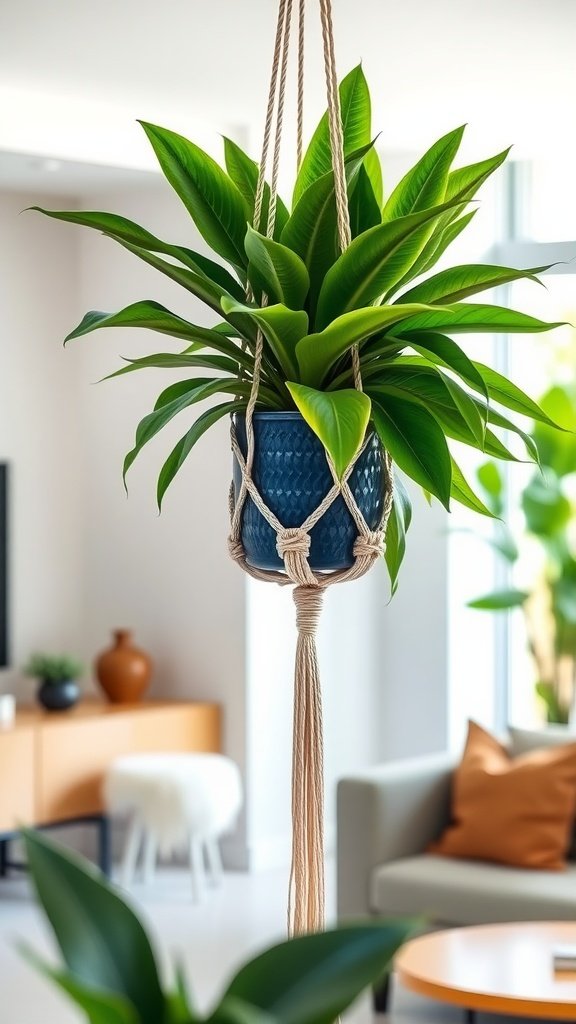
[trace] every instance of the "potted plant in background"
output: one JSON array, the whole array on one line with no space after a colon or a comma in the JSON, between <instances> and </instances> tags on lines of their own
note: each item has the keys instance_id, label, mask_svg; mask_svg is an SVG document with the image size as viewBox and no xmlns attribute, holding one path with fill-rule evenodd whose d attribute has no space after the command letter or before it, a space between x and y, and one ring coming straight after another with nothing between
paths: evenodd
<instances>
[{"instance_id":1,"label":"potted plant in background","mask_svg":"<svg viewBox=\"0 0 576 1024\"><path fill-rule=\"evenodd\" d=\"M449 445L454 439L502 460L514 458L497 434L500 427L518 434L531 460L536 454L534 440L505 414L509 410L553 426L550 416L510 381L484 363L470 359L452 335L546 331L555 326L518 311L467 300L484 290L521 278L535 279L536 271L472 264L429 273L478 211L469 206L482 184L505 160L508 150L482 161L453 169L464 130L461 126L436 141L383 202L381 169L372 138L370 94L361 68L357 66L339 86L352 243L343 253L338 249L334 175L331 169L328 117L324 115L301 162L290 209L279 199L272 238L263 233L271 194L267 185L261 215L253 222L259 168L230 138L224 141L225 170L193 143L167 129L142 122L162 170L216 258L162 240L123 216L100 212L43 210L48 216L99 230L203 302L214 312L214 326L201 327L147 299L113 313L90 311L66 339L76 339L104 327L145 328L176 340L170 350L129 360L112 378L152 367L190 372L192 376L169 385L137 428L135 442L124 462L124 476L145 445L173 418L220 394L226 401L209 407L190 425L160 470L157 489L158 505L200 437L222 418L235 413L240 447L246 447L242 418L251 390L257 332L265 337L255 425L256 440L254 478L265 502L285 525L299 525L317 505L318 491L303 484L327 473L324 450L340 477L366 444L350 478L351 489L369 525L380 517L386 482L382 469L382 449L402 471L448 509L453 499L486 516L494 514L465 480ZM397 479L384 554L395 590L411 514L407 493ZM324 531L334 526L321 520L312 531L311 567L323 569L350 563L354 529L347 509L334 504L339 526L345 533L344 551L332 552ZM248 501L244 509L243 542L251 565L282 565L261 515ZM289 502L277 480L293 468L304 437L308 440ZM364 391L355 390L350 353L358 345ZM273 444L258 442L264 432L272 432Z\"/></svg>"},{"instance_id":2,"label":"potted plant in background","mask_svg":"<svg viewBox=\"0 0 576 1024\"><path fill-rule=\"evenodd\" d=\"M53 655L37 653L31 656L23 671L26 675L36 678L40 684L37 693L37 698L40 704L48 711L63 711L75 706L80 696L80 688L78 684L78 677L82 675L83 665L73 657L65 654L61 655Z\"/></svg>"},{"instance_id":3,"label":"potted plant in background","mask_svg":"<svg viewBox=\"0 0 576 1024\"><path fill-rule=\"evenodd\" d=\"M392 957L418 924L411 920L358 924L316 935L309 935L274 946L241 967L209 1014L199 1014L191 1001L183 971L179 969L174 986L165 989L160 978L152 945L139 919L112 886L89 865L36 833L26 832L25 837L29 866L37 895L52 928L66 966L59 968L40 961L36 955L25 949L26 956L80 1007L90 1024L230 1024L324 1024L337 1019L366 987L381 980L390 968Z\"/></svg>"},{"instance_id":4,"label":"potted plant in background","mask_svg":"<svg viewBox=\"0 0 576 1024\"><path fill-rule=\"evenodd\" d=\"M517 574L522 585L499 590L471 601L469 607L499 612L521 607L523 611L528 644L536 672L536 692L544 703L547 722L565 724L570 721L574 705L576 685L576 433L576 386L572 384L555 384L542 397L539 404L546 413L568 429L561 433L542 423L535 423L531 436L540 454L541 468L531 476L519 495L523 521L520 530L511 529L503 522L495 523L494 546L499 554ZM490 460L479 469L478 478L487 503L495 515L500 517L506 513L506 482L498 467Z\"/></svg>"}]
</instances>

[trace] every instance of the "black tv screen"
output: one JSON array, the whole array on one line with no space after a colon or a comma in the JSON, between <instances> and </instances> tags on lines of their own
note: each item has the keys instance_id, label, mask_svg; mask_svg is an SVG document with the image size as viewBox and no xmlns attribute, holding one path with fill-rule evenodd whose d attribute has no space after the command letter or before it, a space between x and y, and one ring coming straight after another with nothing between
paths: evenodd
<instances>
[{"instance_id":1,"label":"black tv screen","mask_svg":"<svg viewBox=\"0 0 576 1024\"><path fill-rule=\"evenodd\" d=\"M8 624L8 468L6 464L0 463L0 667L7 666L9 661Z\"/></svg>"}]
</instances>

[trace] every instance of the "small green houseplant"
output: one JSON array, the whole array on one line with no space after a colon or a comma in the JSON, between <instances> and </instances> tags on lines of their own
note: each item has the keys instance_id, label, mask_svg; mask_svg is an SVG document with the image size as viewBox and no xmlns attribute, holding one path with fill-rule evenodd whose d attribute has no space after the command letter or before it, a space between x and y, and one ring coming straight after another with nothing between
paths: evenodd
<instances>
[{"instance_id":1,"label":"small green houseplant","mask_svg":"<svg viewBox=\"0 0 576 1024\"><path fill-rule=\"evenodd\" d=\"M25 838L29 865L37 895L49 921L66 966L58 969L41 962L35 954L25 951L28 958L78 1005L90 1024L218 1024L329 1024L337 1019L369 984L379 982L389 969L392 957L416 926L414 921L393 921L376 924L360 923L321 934L309 935L274 946L244 965L231 981L211 1012L200 1015L192 1005L182 970L171 988L163 987L152 945L139 919L112 886L89 865L36 833L27 831Z\"/></svg>"},{"instance_id":2,"label":"small green houseplant","mask_svg":"<svg viewBox=\"0 0 576 1024\"><path fill-rule=\"evenodd\" d=\"M55 711L66 710L76 704L79 698L80 692L77 680L83 671L83 665L75 658L65 654L55 655L37 653L32 655L23 670L25 674L37 679L40 684L37 696L40 703L46 710Z\"/></svg>"},{"instance_id":3,"label":"small green houseplant","mask_svg":"<svg viewBox=\"0 0 576 1024\"><path fill-rule=\"evenodd\" d=\"M174 339L172 349L130 360L111 377L152 367L190 371L190 380L178 380L161 392L153 411L139 423L134 444L124 461L124 475L147 442L177 415L220 394L226 401L209 407L191 423L159 472L158 504L200 437L221 418L245 409L250 394L257 331L265 338L258 410L299 412L323 444L339 474L350 464L371 429L399 468L448 509L453 499L484 515L492 514L466 481L448 443L454 439L502 460L512 457L496 433L499 427L516 432L526 446L529 458L535 458L534 442L502 409L550 423L546 413L510 381L484 363L470 359L453 335L546 331L555 326L521 312L467 300L485 290L521 278L536 279L536 271L472 264L429 273L478 211L470 206L483 182L505 161L508 150L482 161L453 169L464 130L462 126L437 140L383 201L382 174L372 135L370 94L361 68L357 67L341 82L340 93L352 244L340 253L327 114L321 119L301 163L290 208L279 200L272 239L264 234L270 190L265 191L262 218L253 223L258 167L231 139L224 139L225 170L192 142L165 128L141 122L163 172L216 259L161 239L123 216L100 212L41 210L49 216L99 230L203 302L215 314L213 327L202 327L148 299L113 313L90 311L66 339L75 339L105 327L141 327ZM387 533L386 560L394 590L411 515L407 493L398 482ZM363 392L354 389L350 352L359 345Z\"/></svg>"},{"instance_id":4,"label":"small green houseplant","mask_svg":"<svg viewBox=\"0 0 576 1024\"><path fill-rule=\"evenodd\" d=\"M544 705L548 722L565 724L569 721L574 703L576 687L576 432L576 385L553 385L540 400L541 408L569 430L561 433L542 423L536 423L531 435L540 452L541 470L534 473L522 490L520 500L523 517L522 530L512 530L502 522L495 523L495 547L511 568L525 560L529 561L528 586L506 589L485 595L471 602L471 607L497 612L523 608L528 643L537 674L536 690ZM500 517L505 511L506 483L496 464L488 461L477 473L487 502L494 514Z\"/></svg>"}]
</instances>

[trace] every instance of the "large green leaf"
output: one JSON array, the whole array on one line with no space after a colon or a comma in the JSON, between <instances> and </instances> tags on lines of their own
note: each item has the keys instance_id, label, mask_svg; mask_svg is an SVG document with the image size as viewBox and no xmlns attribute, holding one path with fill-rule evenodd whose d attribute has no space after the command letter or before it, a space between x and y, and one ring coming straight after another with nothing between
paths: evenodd
<instances>
[{"instance_id":1,"label":"large green leaf","mask_svg":"<svg viewBox=\"0 0 576 1024\"><path fill-rule=\"evenodd\" d=\"M500 516L504 510L503 494L504 492L504 482L502 474L498 466L492 461L487 461L477 469L476 474L478 480L487 496L487 498L494 513Z\"/></svg>"},{"instance_id":2,"label":"large green leaf","mask_svg":"<svg viewBox=\"0 0 576 1024\"><path fill-rule=\"evenodd\" d=\"M406 474L432 494L436 495L449 511L452 474L451 457L443 430L434 416L414 403L389 394L381 394L374 388L371 392L373 407L372 414L379 437L394 461Z\"/></svg>"},{"instance_id":3,"label":"large green leaf","mask_svg":"<svg viewBox=\"0 0 576 1024\"><path fill-rule=\"evenodd\" d=\"M224 136L225 160L228 174L242 195L247 205L249 215L248 220L251 225L262 231L266 230L270 199L270 186L265 183L261 217L259 225L254 225L254 210L259 171L258 164L254 161L234 142ZM278 239L289 216L289 212L281 198L277 195L274 231L273 238Z\"/></svg>"},{"instance_id":4,"label":"large green leaf","mask_svg":"<svg viewBox=\"0 0 576 1024\"><path fill-rule=\"evenodd\" d=\"M372 228L355 238L327 272L319 294L316 321L317 328L322 329L337 316L348 311L369 305L385 293L405 272L417 255L427 236L430 225L446 210L444 205L399 218L390 223L385 223Z\"/></svg>"},{"instance_id":5,"label":"large green leaf","mask_svg":"<svg viewBox=\"0 0 576 1024\"><path fill-rule=\"evenodd\" d=\"M142 369L156 368L165 369L213 369L223 373L227 373L234 376L238 373L238 361L225 356L203 353L199 355L183 353L177 354L156 353L149 356L127 360L128 365L124 366L103 378L106 381Z\"/></svg>"},{"instance_id":6,"label":"large green leaf","mask_svg":"<svg viewBox=\"0 0 576 1024\"><path fill-rule=\"evenodd\" d=\"M296 346L296 356L301 373L301 380L309 386L316 386L322 383L334 363L354 345L361 343L383 329L389 327L404 318L410 318L422 307L412 306L404 307L398 304L393 306L370 307L351 311L337 318L322 331L303 338Z\"/></svg>"},{"instance_id":7,"label":"large green leaf","mask_svg":"<svg viewBox=\"0 0 576 1024\"><path fill-rule=\"evenodd\" d=\"M412 347L426 358L432 360L435 364L443 366L453 371L463 380L473 387L488 399L488 390L482 374L458 344L452 339L438 332L431 332L420 331L412 333L407 332L406 337Z\"/></svg>"},{"instance_id":8,"label":"large green leaf","mask_svg":"<svg viewBox=\"0 0 576 1024\"><path fill-rule=\"evenodd\" d=\"M385 547L385 560L389 576L392 596L397 592L399 573L405 554L406 546L406 535L410 525L412 516L412 507L408 493L398 475L394 475L394 496L386 530Z\"/></svg>"},{"instance_id":9,"label":"large green leaf","mask_svg":"<svg viewBox=\"0 0 576 1024\"><path fill-rule=\"evenodd\" d=\"M369 90L361 65L357 65L340 83L339 89L345 158L371 141L371 102ZM295 184L293 198L293 207L297 204L305 191L318 179L332 170L332 156L328 115L326 111L319 123L303 158Z\"/></svg>"},{"instance_id":10,"label":"large green leaf","mask_svg":"<svg viewBox=\"0 0 576 1024\"><path fill-rule=\"evenodd\" d=\"M435 206L444 201L450 167L460 146L465 126L461 126L443 137L434 144L396 186L384 207L382 222L386 223L409 214Z\"/></svg>"},{"instance_id":11,"label":"large green leaf","mask_svg":"<svg viewBox=\"0 0 576 1024\"><path fill-rule=\"evenodd\" d=\"M452 457L452 477L451 496L461 504L479 514L492 518L496 518L495 514L479 497L473 490L464 476L461 469Z\"/></svg>"},{"instance_id":12,"label":"large green leaf","mask_svg":"<svg viewBox=\"0 0 576 1024\"><path fill-rule=\"evenodd\" d=\"M416 922L404 920L341 927L337 930L303 936L269 949L241 969L228 987L224 1001L231 997L263 1010L278 1024L332 1024L370 983L376 983L389 968L393 955L414 930Z\"/></svg>"},{"instance_id":13,"label":"large green leaf","mask_svg":"<svg viewBox=\"0 0 576 1024\"><path fill-rule=\"evenodd\" d=\"M333 463L338 477L342 477L359 452L363 442L370 417L371 401L367 395L354 389L344 389L331 393L318 391L300 384L288 382L287 387L300 413L323 444Z\"/></svg>"},{"instance_id":14,"label":"large green leaf","mask_svg":"<svg viewBox=\"0 0 576 1024\"><path fill-rule=\"evenodd\" d=\"M305 312L292 310L281 304L260 308L253 307L237 303L232 300L224 299L223 304L224 312L241 312L253 319L257 326L261 329L286 377L290 378L298 375L298 366L295 353L297 343L305 336L308 329L308 317Z\"/></svg>"},{"instance_id":15,"label":"large green leaf","mask_svg":"<svg viewBox=\"0 0 576 1024\"><path fill-rule=\"evenodd\" d=\"M470 401L475 401L472 396L468 396L462 390L460 404L455 401L454 391L457 386L452 380L449 387L445 376L427 364L411 365L408 361L399 360L387 366L383 366L376 372L364 372L365 387L369 395L376 388L392 395L414 401L429 411L440 423L446 435L473 448L480 449L497 458L512 461L518 461L493 432L487 429L481 442L471 428L461 409L462 400L468 397ZM480 417L485 418L488 411L480 406L478 410Z\"/></svg>"},{"instance_id":16,"label":"large green leaf","mask_svg":"<svg viewBox=\"0 0 576 1024\"><path fill-rule=\"evenodd\" d=\"M153 148L165 176L188 210L201 234L212 249L234 266L243 275L247 264L244 248L244 239L249 210L241 194L234 183L213 159L193 143L176 133L161 127L141 121L142 126Z\"/></svg>"},{"instance_id":17,"label":"large green leaf","mask_svg":"<svg viewBox=\"0 0 576 1024\"><path fill-rule=\"evenodd\" d=\"M154 410L143 418L137 426L134 446L125 457L123 469L124 478L144 446L178 414L193 405L218 393L249 396L251 388L249 383L235 380L230 382L219 378L212 380L189 381L179 382L164 391L157 401Z\"/></svg>"},{"instance_id":18,"label":"large green leaf","mask_svg":"<svg viewBox=\"0 0 576 1024\"><path fill-rule=\"evenodd\" d=\"M92 228L115 240L136 248L167 255L177 260L195 274L205 278L240 300L243 296L243 289L236 279L222 266L204 255L184 247L164 242L134 222L122 216L103 212L83 211L50 211L37 206L29 208L54 219Z\"/></svg>"},{"instance_id":19,"label":"large green leaf","mask_svg":"<svg viewBox=\"0 0 576 1024\"><path fill-rule=\"evenodd\" d=\"M153 951L140 921L106 881L79 858L38 834L26 830L24 835L29 866L38 897L49 920L67 966L79 985L101 989L124 998L135 1007L139 1024L159 1024L163 1019L165 1004Z\"/></svg>"},{"instance_id":20,"label":"large green leaf","mask_svg":"<svg viewBox=\"0 0 576 1024\"><path fill-rule=\"evenodd\" d=\"M511 146L494 156L478 162L458 168L450 172L448 179L446 191L446 200L453 198L470 200L490 176L503 164L510 152Z\"/></svg>"},{"instance_id":21,"label":"large green leaf","mask_svg":"<svg viewBox=\"0 0 576 1024\"><path fill-rule=\"evenodd\" d=\"M253 367L253 358L240 347L219 332L192 324L153 301L145 300L131 305L116 313L111 314L92 310L86 314L80 324L65 338L66 342L101 328L124 327L149 329L173 337L191 342L192 352L204 347L213 349L247 367Z\"/></svg>"},{"instance_id":22,"label":"large green leaf","mask_svg":"<svg viewBox=\"0 0 576 1024\"><path fill-rule=\"evenodd\" d=\"M309 290L310 282L306 266L299 256L281 243L267 238L249 227L245 238L245 248L249 261L249 278L252 284L274 302L283 304L293 310L302 310Z\"/></svg>"},{"instance_id":23,"label":"large green leaf","mask_svg":"<svg viewBox=\"0 0 576 1024\"><path fill-rule=\"evenodd\" d=\"M74 976L71 972L54 968L40 960L37 956L21 946L22 953L35 968L63 991L86 1014L86 1018L89 1024L139 1024L139 1019L132 1004L123 997L109 992L99 990L87 985Z\"/></svg>"},{"instance_id":24,"label":"large green leaf","mask_svg":"<svg viewBox=\"0 0 576 1024\"><path fill-rule=\"evenodd\" d=\"M560 322L548 323L524 313L494 305L475 303L457 303L448 305L442 309L430 309L417 315L398 326L391 332L395 335L416 330L435 331L453 333L481 333L485 332L506 333L529 333L546 331L561 326Z\"/></svg>"},{"instance_id":25,"label":"large green leaf","mask_svg":"<svg viewBox=\"0 0 576 1024\"><path fill-rule=\"evenodd\" d=\"M494 611L509 610L515 608L521 607L530 595L527 592L514 589L510 589L493 592L468 602L468 607L481 610Z\"/></svg>"},{"instance_id":26,"label":"large green leaf","mask_svg":"<svg viewBox=\"0 0 576 1024\"><path fill-rule=\"evenodd\" d=\"M543 475L536 474L522 492L521 502L528 530L540 537L549 538L564 530L572 518L573 514L571 503L562 491L559 480L551 470L547 469Z\"/></svg>"},{"instance_id":27,"label":"large green leaf","mask_svg":"<svg viewBox=\"0 0 576 1024\"><path fill-rule=\"evenodd\" d=\"M445 214L439 225L435 227L429 240L425 245L422 251L409 270L394 286L390 291L389 295L398 293L406 284L425 273L434 266L456 238L464 231L479 210L475 209L452 221L453 214L449 213Z\"/></svg>"},{"instance_id":28,"label":"large green leaf","mask_svg":"<svg viewBox=\"0 0 576 1024\"><path fill-rule=\"evenodd\" d=\"M549 265L523 270L482 264L478 265L463 265L444 270L422 282L401 296L401 302L417 301L433 304L437 303L445 305L458 302L474 294L521 279L529 279L537 283L541 283L535 275L550 269Z\"/></svg>"},{"instance_id":29,"label":"large green leaf","mask_svg":"<svg viewBox=\"0 0 576 1024\"><path fill-rule=\"evenodd\" d=\"M281 242L299 255L307 266L310 277L310 289L308 305L312 323L319 291L326 272L336 260L340 252L337 230L337 221L334 182L334 176L331 171L315 181L306 191L294 208L281 236ZM346 172L349 191L353 186L366 155L373 145L369 143L346 158Z\"/></svg>"},{"instance_id":30,"label":"large green leaf","mask_svg":"<svg viewBox=\"0 0 576 1024\"><path fill-rule=\"evenodd\" d=\"M562 428L549 417L540 406L509 380L490 367L475 360L474 365L481 375L488 389L489 396L505 407L535 420L540 421L561 430Z\"/></svg>"},{"instance_id":31,"label":"large green leaf","mask_svg":"<svg viewBox=\"0 0 576 1024\"><path fill-rule=\"evenodd\" d=\"M205 432L226 415L239 411L245 407L245 403L235 402L229 402L210 408L199 417L174 448L165 462L160 472L157 485L157 499L159 511L161 510L165 493L195 445Z\"/></svg>"},{"instance_id":32,"label":"large green leaf","mask_svg":"<svg viewBox=\"0 0 576 1024\"><path fill-rule=\"evenodd\" d=\"M381 223L381 210L364 163L359 169L356 179L350 191L349 206L350 225L352 238L356 238L360 234Z\"/></svg>"}]
</instances>

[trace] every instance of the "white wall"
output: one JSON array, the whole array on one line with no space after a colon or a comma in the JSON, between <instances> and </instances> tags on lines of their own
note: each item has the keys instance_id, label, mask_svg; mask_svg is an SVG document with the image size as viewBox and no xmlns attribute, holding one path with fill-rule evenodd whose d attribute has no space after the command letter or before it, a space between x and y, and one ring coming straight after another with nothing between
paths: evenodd
<instances>
[{"instance_id":1,"label":"white wall","mask_svg":"<svg viewBox=\"0 0 576 1024\"><path fill-rule=\"evenodd\" d=\"M78 246L63 226L47 224L37 213L19 213L33 201L42 202L42 196L0 192L0 308L3 314L0 347L0 459L9 461L11 474L10 537L12 669L0 671L0 687L28 697L34 684L22 681L19 669L34 649L68 649L83 654L83 609L80 597L84 571L81 438L77 427L81 410L74 365L64 353L61 342L70 321L78 312Z\"/></svg>"}]
</instances>

